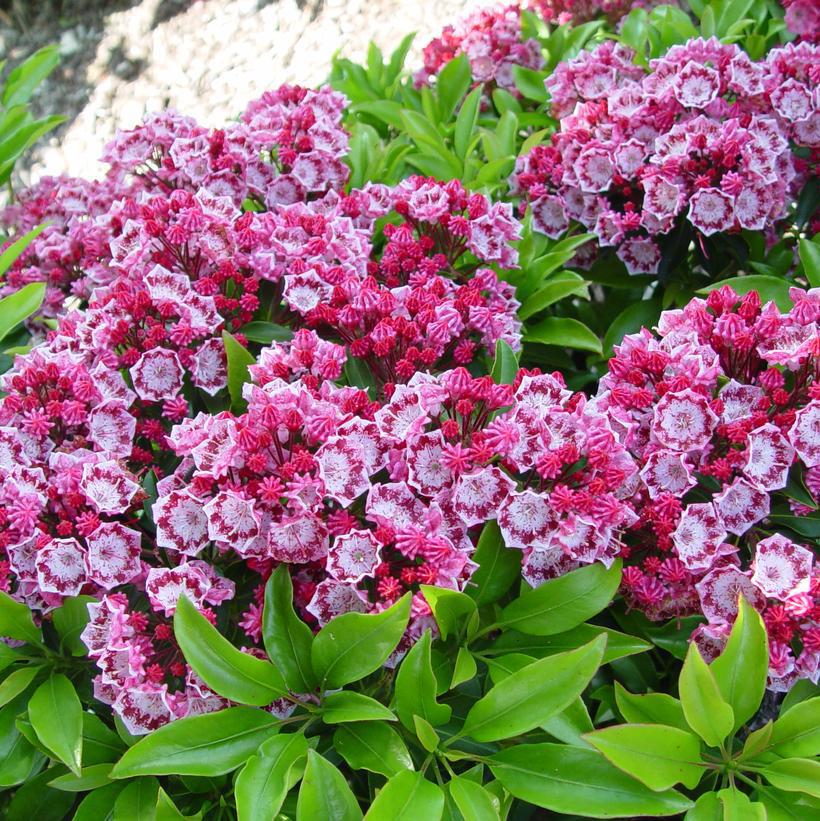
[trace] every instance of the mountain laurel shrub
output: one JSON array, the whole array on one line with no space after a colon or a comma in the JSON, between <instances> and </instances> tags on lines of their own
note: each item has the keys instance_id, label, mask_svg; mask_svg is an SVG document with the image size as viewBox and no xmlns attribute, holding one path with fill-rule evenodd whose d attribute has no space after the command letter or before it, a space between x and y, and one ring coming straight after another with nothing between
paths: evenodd
<instances>
[{"instance_id":1,"label":"mountain laurel shrub","mask_svg":"<svg viewBox=\"0 0 820 821\"><path fill-rule=\"evenodd\" d=\"M326 86L272 88L220 129L170 111L150 114L106 145L102 178L46 177L12 194L1 215L8 237L0 256L0 814L14 819L479 820L540 818L806 819L820 816L820 529L820 255L817 164L820 141L818 22L811 3L766 1L534 2L480 10L440 32L414 67L406 65L412 36L387 57L372 45L364 65L337 56ZM8 74L0 99L0 183L23 151L58 121L31 117L28 100L57 59L47 48Z\"/></svg>"}]
</instances>

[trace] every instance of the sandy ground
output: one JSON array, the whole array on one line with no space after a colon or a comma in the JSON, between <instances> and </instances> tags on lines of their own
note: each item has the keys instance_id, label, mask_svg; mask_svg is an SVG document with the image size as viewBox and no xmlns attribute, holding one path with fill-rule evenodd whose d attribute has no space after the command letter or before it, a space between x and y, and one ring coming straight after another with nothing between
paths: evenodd
<instances>
[{"instance_id":1,"label":"sandy ground","mask_svg":"<svg viewBox=\"0 0 820 821\"><path fill-rule=\"evenodd\" d=\"M14 60L46 42L59 40L63 61L39 97L38 108L45 113L66 113L71 120L54 136L41 142L19 171L24 182L45 174L97 175L102 167L96 162L102 147L118 128L132 127L147 111L170 106L211 126L237 115L251 98L281 83L319 84L326 77L334 52L356 59L364 58L370 39L388 53L408 32L418 32L407 65L417 67L422 47L447 24L481 3L477 0L217 0L119 0L113 3L97 3L103 7L40 25L22 33L8 28L0 30L0 52Z\"/></svg>"}]
</instances>

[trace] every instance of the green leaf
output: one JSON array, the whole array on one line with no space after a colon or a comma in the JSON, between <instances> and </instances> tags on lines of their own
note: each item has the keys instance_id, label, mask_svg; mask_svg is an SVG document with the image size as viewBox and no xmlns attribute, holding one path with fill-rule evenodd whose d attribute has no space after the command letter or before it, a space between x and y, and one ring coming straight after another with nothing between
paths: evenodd
<instances>
[{"instance_id":1,"label":"green leaf","mask_svg":"<svg viewBox=\"0 0 820 821\"><path fill-rule=\"evenodd\" d=\"M363 694L351 691L341 691L327 696L322 703L321 710L322 719L325 723L332 724L354 721L397 720L395 715L386 707L374 699Z\"/></svg>"},{"instance_id":2,"label":"green leaf","mask_svg":"<svg viewBox=\"0 0 820 821\"><path fill-rule=\"evenodd\" d=\"M620 562L616 561L609 569L598 563L583 567L555 579L549 580L537 588L523 594L504 608L499 619L499 626L511 628L527 634L543 636L561 633L575 627L599 612L610 603L620 584L621 568Z\"/></svg>"},{"instance_id":3,"label":"green leaf","mask_svg":"<svg viewBox=\"0 0 820 821\"><path fill-rule=\"evenodd\" d=\"M347 613L336 617L323 627L314 639L311 650L312 665L317 676L329 688L338 688L348 683L358 680L380 668L395 649L404 634L410 615L410 594L406 594L386 611L376 614Z\"/></svg>"},{"instance_id":4,"label":"green leaf","mask_svg":"<svg viewBox=\"0 0 820 821\"><path fill-rule=\"evenodd\" d=\"M15 304L13 300L6 304L9 297L0 300L0 341L4 338L10 328L25 319L39 308L45 293L45 283L40 282L36 283L30 283L11 296L15 296L26 289L29 295L18 298L22 305L28 303L34 306L27 312L21 315L14 322L14 312L7 316L6 311ZM43 223L17 239L0 253L0 276L2 276L21 255L27 246L47 227L48 223ZM11 325L7 326L8 321L12 321Z\"/></svg>"},{"instance_id":5,"label":"green leaf","mask_svg":"<svg viewBox=\"0 0 820 821\"><path fill-rule=\"evenodd\" d=\"M14 786L24 781L31 772L37 762L42 760L41 754L20 732L16 724L17 716L26 709L28 699L26 695L21 695L0 710L0 788Z\"/></svg>"},{"instance_id":6,"label":"green leaf","mask_svg":"<svg viewBox=\"0 0 820 821\"><path fill-rule=\"evenodd\" d=\"M525 328L524 341L528 343L537 343L587 351L602 354L601 342L597 335L582 323L575 319L564 317L557 317L549 316L535 324Z\"/></svg>"},{"instance_id":7,"label":"green leaf","mask_svg":"<svg viewBox=\"0 0 820 821\"><path fill-rule=\"evenodd\" d=\"M427 585L420 585L420 589L431 609L441 634L442 639L446 640L449 635L456 632L460 623L475 612L477 607L475 601L465 594L455 590Z\"/></svg>"},{"instance_id":8,"label":"green leaf","mask_svg":"<svg viewBox=\"0 0 820 821\"><path fill-rule=\"evenodd\" d=\"M512 64L513 76L516 87L521 94L527 99L532 100L540 104L545 103L548 98L548 93L545 86L544 75L541 73L517 64Z\"/></svg>"},{"instance_id":9,"label":"green leaf","mask_svg":"<svg viewBox=\"0 0 820 821\"><path fill-rule=\"evenodd\" d=\"M712 671L703 659L695 642L691 642L679 679L679 689L682 708L688 724L704 741L709 747L719 747L734 728L734 716L732 708L723 699Z\"/></svg>"},{"instance_id":10,"label":"green leaf","mask_svg":"<svg viewBox=\"0 0 820 821\"><path fill-rule=\"evenodd\" d=\"M723 698L734 710L734 728L740 727L757 712L765 691L768 666L768 643L766 630L760 615L745 599L741 597L738 613L725 648L719 657L710 666Z\"/></svg>"},{"instance_id":11,"label":"green leaf","mask_svg":"<svg viewBox=\"0 0 820 821\"><path fill-rule=\"evenodd\" d=\"M41 632L34 624L30 610L27 606L13 599L7 594L0 590L0 636L6 637L41 646Z\"/></svg>"},{"instance_id":12,"label":"green leaf","mask_svg":"<svg viewBox=\"0 0 820 821\"><path fill-rule=\"evenodd\" d=\"M757 797L766 809L768 821L805 821L817 815L820 803L804 793L788 792L779 790L772 787L760 785L756 791Z\"/></svg>"},{"instance_id":13,"label":"green leaf","mask_svg":"<svg viewBox=\"0 0 820 821\"><path fill-rule=\"evenodd\" d=\"M404 770L413 770L413 763L406 746L400 735L388 724L381 722L366 722L364 723L349 723L339 727L333 737L333 747L352 768L357 770L362 769L381 774L388 778Z\"/></svg>"},{"instance_id":14,"label":"green leaf","mask_svg":"<svg viewBox=\"0 0 820 821\"><path fill-rule=\"evenodd\" d=\"M311 647L313 640L313 632L296 614L293 607L293 588L288 566L281 563L266 583L262 626L264 643L268 655L281 672L288 687L296 693L307 693L314 689L316 681L311 662Z\"/></svg>"},{"instance_id":15,"label":"green leaf","mask_svg":"<svg viewBox=\"0 0 820 821\"><path fill-rule=\"evenodd\" d=\"M440 704L436 701L436 683L431 660L431 633L427 629L421 637L411 648L402 660L395 682L395 709L403 725L410 731L414 730L414 716L419 715L434 726L445 724L450 718L452 710L448 705Z\"/></svg>"},{"instance_id":16,"label":"green leaf","mask_svg":"<svg viewBox=\"0 0 820 821\"><path fill-rule=\"evenodd\" d=\"M126 746L116 733L105 725L98 716L84 711L83 716L83 763L84 767L96 764L108 763L118 760Z\"/></svg>"},{"instance_id":17,"label":"green leaf","mask_svg":"<svg viewBox=\"0 0 820 821\"><path fill-rule=\"evenodd\" d=\"M700 796L696 802L694 807L686 814L685 821L723 821L723 806L716 792L707 792Z\"/></svg>"},{"instance_id":18,"label":"green leaf","mask_svg":"<svg viewBox=\"0 0 820 821\"><path fill-rule=\"evenodd\" d=\"M774 786L782 790L806 793L815 798L820 798L820 761L804 758L787 758L772 763L761 769L760 773Z\"/></svg>"},{"instance_id":19,"label":"green leaf","mask_svg":"<svg viewBox=\"0 0 820 821\"><path fill-rule=\"evenodd\" d=\"M754 731L750 732L745 741L741 755L739 760L745 761L749 761L757 757L761 753L769 748L773 727L771 719L766 724Z\"/></svg>"},{"instance_id":20,"label":"green leaf","mask_svg":"<svg viewBox=\"0 0 820 821\"><path fill-rule=\"evenodd\" d=\"M560 813L598 818L637 817L660 817L680 814L692 806L692 802L676 791L654 792L613 766L594 750L558 744L519 744L496 753L489 758L488 763L494 775L513 796L531 804Z\"/></svg>"},{"instance_id":21,"label":"green leaf","mask_svg":"<svg viewBox=\"0 0 820 821\"><path fill-rule=\"evenodd\" d=\"M763 302L773 301L781 311L790 311L792 304L789 294L790 284L784 279L777 277L756 274L736 277L716 282L695 292L700 295L706 295L717 288L728 286L741 296L753 290L758 291Z\"/></svg>"},{"instance_id":22,"label":"green leaf","mask_svg":"<svg viewBox=\"0 0 820 821\"><path fill-rule=\"evenodd\" d=\"M288 792L302 777L308 749L307 741L302 733L276 735L264 743L257 754L249 759L236 778L234 793L239 821L254 821L261 818L272 818L277 815Z\"/></svg>"},{"instance_id":23,"label":"green leaf","mask_svg":"<svg viewBox=\"0 0 820 821\"><path fill-rule=\"evenodd\" d=\"M127 778L144 775L167 775L172 774L210 776L221 775L235 769L256 751L259 745L277 731L279 720L265 711L246 707L232 707L218 712L176 720L144 737L128 749L112 771L112 778Z\"/></svg>"},{"instance_id":24,"label":"green leaf","mask_svg":"<svg viewBox=\"0 0 820 821\"><path fill-rule=\"evenodd\" d=\"M188 816L183 816L170 796L160 786L158 793L155 809L155 815L156 821L183 821ZM199 814L196 818L202 817Z\"/></svg>"},{"instance_id":25,"label":"green leaf","mask_svg":"<svg viewBox=\"0 0 820 821\"><path fill-rule=\"evenodd\" d=\"M585 739L606 756L613 764L657 791L666 790L679 782L694 790L706 770L700 762L700 740L693 734L670 726L651 724L631 724L609 727L586 735Z\"/></svg>"},{"instance_id":26,"label":"green leaf","mask_svg":"<svg viewBox=\"0 0 820 821\"><path fill-rule=\"evenodd\" d=\"M588 283L579 276L570 272L565 272L565 275L557 276L537 291L525 301L519 310L519 316L522 320L526 320L553 304L569 296L577 296L584 299L588 299Z\"/></svg>"},{"instance_id":27,"label":"green leaf","mask_svg":"<svg viewBox=\"0 0 820 821\"><path fill-rule=\"evenodd\" d=\"M299 793L296 817L297 821L315 821L319 819L333 819L333 821L359 821L363 816L354 795L341 772L329 762L313 750L307 750L307 764Z\"/></svg>"},{"instance_id":28,"label":"green leaf","mask_svg":"<svg viewBox=\"0 0 820 821\"><path fill-rule=\"evenodd\" d=\"M500 339L496 341L495 353L495 357L491 373L493 381L497 384L513 384L518 371L518 362L516 354L507 343Z\"/></svg>"},{"instance_id":29,"label":"green leaf","mask_svg":"<svg viewBox=\"0 0 820 821\"><path fill-rule=\"evenodd\" d=\"M462 54L451 60L442 68L436 81L436 91L438 99L440 121L445 124L449 122L459 103L466 94L471 84L472 76L469 59L466 54Z\"/></svg>"},{"instance_id":30,"label":"green leaf","mask_svg":"<svg viewBox=\"0 0 820 821\"><path fill-rule=\"evenodd\" d=\"M52 621L61 639L61 646L75 656L85 656L88 651L85 645L80 638L80 635L85 628L89 620L88 603L96 601L92 596L78 596L65 599L62 606L52 612Z\"/></svg>"},{"instance_id":31,"label":"green leaf","mask_svg":"<svg viewBox=\"0 0 820 821\"><path fill-rule=\"evenodd\" d=\"M54 674L36 690L29 703L28 715L33 728L42 744L52 752L75 773L79 776L82 765L82 707L73 685L65 675Z\"/></svg>"},{"instance_id":32,"label":"green leaf","mask_svg":"<svg viewBox=\"0 0 820 821\"><path fill-rule=\"evenodd\" d=\"M541 725L541 728L551 735L567 744L578 746L588 746L581 736L595 730L583 699L579 695L565 710L553 716Z\"/></svg>"},{"instance_id":33,"label":"green leaf","mask_svg":"<svg viewBox=\"0 0 820 821\"><path fill-rule=\"evenodd\" d=\"M53 767L26 779L24 784L17 789L3 813L3 821L62 821L71 815L71 808L74 802L74 796L51 788L48 784L63 767Z\"/></svg>"},{"instance_id":34,"label":"green leaf","mask_svg":"<svg viewBox=\"0 0 820 821\"><path fill-rule=\"evenodd\" d=\"M465 591L476 603L479 607L496 601L507 592L515 580L520 577L521 563L521 551L505 547L498 524L494 519L484 525L475 550L471 558L479 565L467 584Z\"/></svg>"},{"instance_id":35,"label":"green leaf","mask_svg":"<svg viewBox=\"0 0 820 821\"><path fill-rule=\"evenodd\" d=\"M261 321L253 321L241 327L241 333L250 341L256 342L265 345L269 345L275 342L286 342L292 339L293 334L290 328L269 322Z\"/></svg>"},{"instance_id":36,"label":"green leaf","mask_svg":"<svg viewBox=\"0 0 820 821\"><path fill-rule=\"evenodd\" d=\"M684 715L683 708L679 700L665 693L650 693L642 695L631 694L616 681L614 687L616 704L621 714L626 721L632 723L638 723L661 724L678 728L687 732L689 726Z\"/></svg>"},{"instance_id":37,"label":"green leaf","mask_svg":"<svg viewBox=\"0 0 820 821\"><path fill-rule=\"evenodd\" d=\"M481 784L462 776L453 778L448 782L447 787L453 800L466 821L496 821L500 818L499 811L497 807L498 799L485 789Z\"/></svg>"},{"instance_id":38,"label":"green leaf","mask_svg":"<svg viewBox=\"0 0 820 821\"><path fill-rule=\"evenodd\" d=\"M783 757L809 757L820 755L820 697L816 697L797 704L781 715L773 725L770 742L774 752Z\"/></svg>"},{"instance_id":39,"label":"green leaf","mask_svg":"<svg viewBox=\"0 0 820 821\"><path fill-rule=\"evenodd\" d=\"M453 689L459 685L470 680L476 675L477 667L475 659L467 647L461 645L458 649L454 665L453 673L450 684L449 689Z\"/></svg>"},{"instance_id":40,"label":"green leaf","mask_svg":"<svg viewBox=\"0 0 820 821\"><path fill-rule=\"evenodd\" d=\"M37 87L59 63L59 47L55 44L50 44L40 49L11 71L6 80L2 96L2 103L5 108L28 103L34 91Z\"/></svg>"},{"instance_id":41,"label":"green leaf","mask_svg":"<svg viewBox=\"0 0 820 821\"><path fill-rule=\"evenodd\" d=\"M444 809L444 795L440 787L425 779L421 773L405 771L392 777L378 793L365 817L369 821L434 821L438 821L442 816Z\"/></svg>"},{"instance_id":42,"label":"green leaf","mask_svg":"<svg viewBox=\"0 0 820 821\"><path fill-rule=\"evenodd\" d=\"M425 750L429 752L434 752L439 746L440 739L434 727L428 721L417 715L413 717L415 735L418 738Z\"/></svg>"},{"instance_id":43,"label":"green leaf","mask_svg":"<svg viewBox=\"0 0 820 821\"><path fill-rule=\"evenodd\" d=\"M661 304L659 300L643 300L630 305L619 314L610 324L604 336L603 343L603 354L608 357L612 355L614 346L620 345L626 335L636 333L643 327L651 328L656 324L661 312Z\"/></svg>"},{"instance_id":44,"label":"green leaf","mask_svg":"<svg viewBox=\"0 0 820 821\"><path fill-rule=\"evenodd\" d=\"M235 337L226 331L222 331L222 337L225 349L227 364L227 380L232 410L236 413L243 413L247 405L242 393L244 384L250 380L248 366L256 363L251 353L238 342Z\"/></svg>"},{"instance_id":45,"label":"green leaf","mask_svg":"<svg viewBox=\"0 0 820 821\"><path fill-rule=\"evenodd\" d=\"M72 821L110 821L113 817L113 808L119 795L122 791L125 785L121 783L114 782L94 790L85 797L78 806L73 817Z\"/></svg>"},{"instance_id":46,"label":"green leaf","mask_svg":"<svg viewBox=\"0 0 820 821\"><path fill-rule=\"evenodd\" d=\"M462 733L477 741L493 741L511 737L535 728L566 708L581 694L597 670L603 656L605 638L600 637L578 649L537 661L512 674L495 686L471 708L466 717Z\"/></svg>"},{"instance_id":47,"label":"green leaf","mask_svg":"<svg viewBox=\"0 0 820 821\"><path fill-rule=\"evenodd\" d=\"M549 636L534 636L514 631L506 631L493 643L490 649L493 653L515 651L526 653L539 658L579 647L589 642L598 635L606 635L607 642L602 663L608 663L616 659L645 652L653 646L644 640L611 629L589 624L582 624L567 631Z\"/></svg>"},{"instance_id":48,"label":"green leaf","mask_svg":"<svg viewBox=\"0 0 820 821\"><path fill-rule=\"evenodd\" d=\"M478 118L483 88L478 86L467 95L462 104L456 119L454 134L454 145L457 156L464 161L468 153L470 143Z\"/></svg>"},{"instance_id":49,"label":"green leaf","mask_svg":"<svg viewBox=\"0 0 820 821\"><path fill-rule=\"evenodd\" d=\"M264 706L288 693L285 683L276 666L236 649L196 608L184 594L179 597L174 618L174 633L187 662L209 687L219 694L237 703L258 706Z\"/></svg>"},{"instance_id":50,"label":"green leaf","mask_svg":"<svg viewBox=\"0 0 820 821\"><path fill-rule=\"evenodd\" d=\"M109 775L112 768L112 763L103 763L84 767L78 775L66 774L49 781L49 785L55 789L70 792L83 792L95 789L110 783Z\"/></svg>"},{"instance_id":51,"label":"green leaf","mask_svg":"<svg viewBox=\"0 0 820 821\"><path fill-rule=\"evenodd\" d=\"M734 788L729 788L718 791L717 796L722 807L722 821L766 821L767 817L765 806L759 803L751 801L745 794Z\"/></svg>"},{"instance_id":52,"label":"green leaf","mask_svg":"<svg viewBox=\"0 0 820 821\"><path fill-rule=\"evenodd\" d=\"M820 287L820 242L806 238L799 239L799 254L806 278L812 288Z\"/></svg>"},{"instance_id":53,"label":"green leaf","mask_svg":"<svg viewBox=\"0 0 820 821\"><path fill-rule=\"evenodd\" d=\"M14 671L5 678L0 685L0 707L4 706L26 690L27 690L37 675L43 668L40 666L29 666Z\"/></svg>"},{"instance_id":54,"label":"green leaf","mask_svg":"<svg viewBox=\"0 0 820 821\"><path fill-rule=\"evenodd\" d=\"M124 787L119 794L113 806L113 821L154 821L156 817L156 806L159 789L159 783L156 778L138 778Z\"/></svg>"}]
</instances>

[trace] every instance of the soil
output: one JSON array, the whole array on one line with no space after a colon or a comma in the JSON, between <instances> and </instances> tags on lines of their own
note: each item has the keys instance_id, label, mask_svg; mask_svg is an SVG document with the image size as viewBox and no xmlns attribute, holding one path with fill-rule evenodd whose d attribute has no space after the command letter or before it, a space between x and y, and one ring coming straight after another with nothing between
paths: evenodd
<instances>
[{"instance_id":1,"label":"soil","mask_svg":"<svg viewBox=\"0 0 820 821\"><path fill-rule=\"evenodd\" d=\"M318 86L327 75L335 51L353 59L363 59L370 39L389 53L409 31L418 32L407 65L417 67L422 47L444 26L479 4L481 0L0 0L0 56L13 65L41 46L58 41L62 62L41 88L34 102L37 114L63 113L69 120L23 159L17 172L21 182L29 182L44 174L98 175L103 168L97 161L103 146L119 128L133 127L146 112L170 106L208 125L218 125L237 115L250 99L284 82Z\"/></svg>"}]
</instances>

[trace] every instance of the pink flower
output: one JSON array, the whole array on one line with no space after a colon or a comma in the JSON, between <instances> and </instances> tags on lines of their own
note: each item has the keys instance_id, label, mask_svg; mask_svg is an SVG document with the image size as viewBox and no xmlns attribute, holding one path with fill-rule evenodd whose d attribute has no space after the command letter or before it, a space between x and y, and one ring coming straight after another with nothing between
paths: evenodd
<instances>
[{"instance_id":1,"label":"pink flower","mask_svg":"<svg viewBox=\"0 0 820 821\"><path fill-rule=\"evenodd\" d=\"M128 583L141 572L140 556L141 534L120 524L120 523L102 523L86 540L87 545L86 562L88 575L94 582L107 589Z\"/></svg>"},{"instance_id":2,"label":"pink flower","mask_svg":"<svg viewBox=\"0 0 820 821\"><path fill-rule=\"evenodd\" d=\"M701 449L708 443L717 422L717 418L705 397L688 388L680 391L666 393L657 404L652 426L652 435L664 446L672 450L683 452Z\"/></svg>"},{"instance_id":3,"label":"pink flower","mask_svg":"<svg viewBox=\"0 0 820 821\"><path fill-rule=\"evenodd\" d=\"M813 558L812 552L803 547L796 545L778 533L759 542L756 548L753 564L754 572L751 578L752 583L767 596L784 601L791 596L808 591L810 587Z\"/></svg>"},{"instance_id":4,"label":"pink flower","mask_svg":"<svg viewBox=\"0 0 820 821\"><path fill-rule=\"evenodd\" d=\"M166 349L158 348L142 354L130 371L135 390L141 399L156 402L168 399L173 399L181 390L184 371L175 352Z\"/></svg>"}]
</instances>

